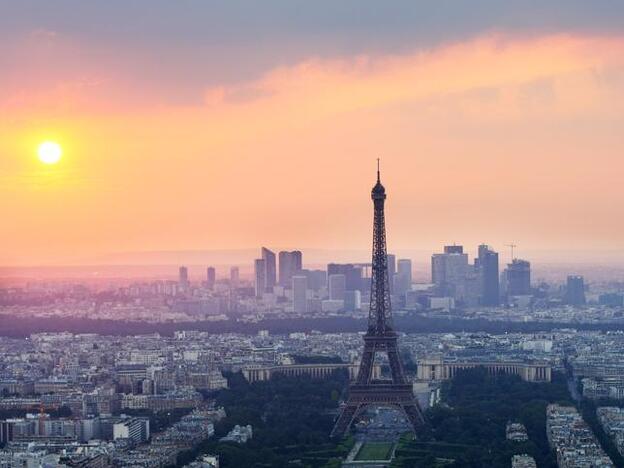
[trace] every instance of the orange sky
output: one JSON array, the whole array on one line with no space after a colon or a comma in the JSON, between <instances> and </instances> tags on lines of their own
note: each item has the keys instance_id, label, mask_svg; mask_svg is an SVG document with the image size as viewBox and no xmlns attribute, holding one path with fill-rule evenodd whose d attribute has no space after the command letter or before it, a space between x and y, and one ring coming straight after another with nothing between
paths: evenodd
<instances>
[{"instance_id":1,"label":"orange sky","mask_svg":"<svg viewBox=\"0 0 624 468\"><path fill-rule=\"evenodd\" d=\"M81 54L81 44L39 31L3 48L18 56L0 95L0 208L4 220L0 235L0 264L15 265L81 262L110 252L234 248L266 245L339 249L366 249L370 243L372 215L369 192L374 180L375 157L382 157L382 177L389 194L387 209L390 249L439 250L444 243L455 242L471 247L484 241L502 251L511 240L528 249L623 249L624 108L624 36L589 34L531 34L485 33L469 39L404 51L303 58L292 64L274 66L254 78L206 85L197 101L174 102L156 97L151 80L137 79L120 63L111 69L83 67L71 58ZM60 165L45 168L36 158L36 145L47 138L60 142L65 154ZM49 89L30 79L48 69L54 78Z\"/></svg>"}]
</instances>

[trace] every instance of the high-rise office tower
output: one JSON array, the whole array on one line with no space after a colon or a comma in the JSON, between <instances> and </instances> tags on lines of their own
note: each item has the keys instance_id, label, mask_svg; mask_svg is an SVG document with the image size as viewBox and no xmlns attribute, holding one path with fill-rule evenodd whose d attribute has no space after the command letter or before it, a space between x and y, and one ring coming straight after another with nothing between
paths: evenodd
<instances>
[{"instance_id":1,"label":"high-rise office tower","mask_svg":"<svg viewBox=\"0 0 624 468\"><path fill-rule=\"evenodd\" d=\"M295 275L292 279L293 305L293 309L295 313L303 313L307 312L307 277L303 275Z\"/></svg>"},{"instance_id":2,"label":"high-rise office tower","mask_svg":"<svg viewBox=\"0 0 624 468\"><path fill-rule=\"evenodd\" d=\"M508 264L504 275L506 282L506 294L509 296L531 295L531 285L530 262L519 259L513 259L511 264Z\"/></svg>"},{"instance_id":3,"label":"high-rise office tower","mask_svg":"<svg viewBox=\"0 0 624 468\"><path fill-rule=\"evenodd\" d=\"M480 305L483 285L481 276L479 271L475 265L469 265L464 281L464 288L463 297L461 298L463 305L471 307Z\"/></svg>"},{"instance_id":4,"label":"high-rise office tower","mask_svg":"<svg viewBox=\"0 0 624 468\"><path fill-rule=\"evenodd\" d=\"M230 286L233 290L234 289L238 288L240 276L239 275L239 267L233 265L230 269Z\"/></svg>"},{"instance_id":5,"label":"high-rise office tower","mask_svg":"<svg viewBox=\"0 0 624 468\"><path fill-rule=\"evenodd\" d=\"M397 273L408 278L408 282L411 286L412 280L412 261L409 259L399 259L397 266Z\"/></svg>"},{"instance_id":6,"label":"high-rise office tower","mask_svg":"<svg viewBox=\"0 0 624 468\"><path fill-rule=\"evenodd\" d=\"M279 259L279 284L286 288L292 287L292 277L297 274L302 270L302 251L282 251L278 253Z\"/></svg>"},{"instance_id":7,"label":"high-rise office tower","mask_svg":"<svg viewBox=\"0 0 624 468\"><path fill-rule=\"evenodd\" d=\"M586 303L584 280L583 276L571 275L567 277L565 297L566 304L575 306L582 305Z\"/></svg>"},{"instance_id":8,"label":"high-rise office tower","mask_svg":"<svg viewBox=\"0 0 624 468\"><path fill-rule=\"evenodd\" d=\"M345 300L346 282L346 278L344 274L332 274L328 276L329 298L331 300Z\"/></svg>"},{"instance_id":9,"label":"high-rise office tower","mask_svg":"<svg viewBox=\"0 0 624 468\"><path fill-rule=\"evenodd\" d=\"M345 278L345 290L360 290L362 287L362 267L354 264L343 264L329 263L327 269L328 276L342 274Z\"/></svg>"},{"instance_id":10,"label":"high-rise office tower","mask_svg":"<svg viewBox=\"0 0 624 468\"><path fill-rule=\"evenodd\" d=\"M445 284L446 280L445 269L445 261L444 254L432 254L431 261L431 281L435 286L437 295L443 296L445 292Z\"/></svg>"},{"instance_id":11,"label":"high-rise office tower","mask_svg":"<svg viewBox=\"0 0 624 468\"><path fill-rule=\"evenodd\" d=\"M261 298L266 290L266 267L265 260L261 259L256 259L254 263L255 292L257 298Z\"/></svg>"},{"instance_id":12,"label":"high-rise office tower","mask_svg":"<svg viewBox=\"0 0 624 468\"><path fill-rule=\"evenodd\" d=\"M464 300L466 293L466 277L469 272L468 255L463 252L463 246L444 246L444 253L432 255L432 282L434 283L437 295L452 297L458 300Z\"/></svg>"},{"instance_id":13,"label":"high-rise office tower","mask_svg":"<svg viewBox=\"0 0 624 468\"><path fill-rule=\"evenodd\" d=\"M180 287L184 289L188 288L189 284L188 275L188 268L182 265L179 269L179 283Z\"/></svg>"},{"instance_id":14,"label":"high-rise office tower","mask_svg":"<svg viewBox=\"0 0 624 468\"><path fill-rule=\"evenodd\" d=\"M207 274L206 280L206 284L207 288L211 290L215 288L214 287L216 279L216 271L214 267L208 267L206 272Z\"/></svg>"},{"instance_id":15,"label":"high-rise office tower","mask_svg":"<svg viewBox=\"0 0 624 468\"><path fill-rule=\"evenodd\" d=\"M394 293L400 295L404 294L411 289L412 281L412 263L410 259L399 259L397 263L397 269L396 273L393 277Z\"/></svg>"},{"instance_id":16,"label":"high-rise office tower","mask_svg":"<svg viewBox=\"0 0 624 468\"><path fill-rule=\"evenodd\" d=\"M392 254L388 254L387 257L389 284L390 292L394 294L394 279L396 272L397 265L396 264L396 255Z\"/></svg>"},{"instance_id":17,"label":"high-rise office tower","mask_svg":"<svg viewBox=\"0 0 624 468\"><path fill-rule=\"evenodd\" d=\"M499 277L499 270L498 253L493 250L487 245L480 245L478 248L478 256L475 263L481 279L481 285L480 304L486 306L497 306L500 302Z\"/></svg>"},{"instance_id":18,"label":"high-rise office tower","mask_svg":"<svg viewBox=\"0 0 624 468\"><path fill-rule=\"evenodd\" d=\"M265 287L267 292L272 292L274 287L276 283L276 258L275 253L268 249L263 246L261 250L262 258L265 263Z\"/></svg>"}]
</instances>

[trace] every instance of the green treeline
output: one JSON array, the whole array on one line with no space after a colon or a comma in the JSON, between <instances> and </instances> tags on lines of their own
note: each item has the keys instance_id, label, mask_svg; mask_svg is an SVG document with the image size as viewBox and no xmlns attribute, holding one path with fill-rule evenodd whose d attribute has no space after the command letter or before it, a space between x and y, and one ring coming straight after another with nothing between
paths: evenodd
<instances>
[{"instance_id":1,"label":"green treeline","mask_svg":"<svg viewBox=\"0 0 624 468\"><path fill-rule=\"evenodd\" d=\"M556 468L555 456L549 449L546 436L546 406L550 403L572 404L564 376L554 372L553 383L531 383L522 381L518 376L505 374L489 375L485 369L477 368L463 371L443 386L443 403L426 412L430 427L415 442L408 437L403 438L396 452L395 467L434 467L439 466L508 468L513 454L526 453L535 458L540 468ZM315 380L305 377L292 378L277 375L272 380L248 384L240 373L227 375L230 388L217 394L217 404L226 408L227 416L215 426L216 436L202 443L196 450L180 454L178 466L182 466L200 453L219 454L222 467L339 467L341 458L346 456L353 444L351 438L337 445L329 439L338 403L347 386L346 374L337 372L327 380ZM227 433L236 424L253 426L253 439L246 444L221 443L217 440ZM505 430L508 421L522 422L526 427L530 440L522 443L506 441Z\"/></svg>"},{"instance_id":2,"label":"green treeline","mask_svg":"<svg viewBox=\"0 0 624 468\"><path fill-rule=\"evenodd\" d=\"M454 460L453 467L499 467L509 468L512 455L526 453L534 457L539 467L556 468L556 461L549 448L546 436L546 405L557 402L571 405L571 398L563 375L555 373L552 383L531 383L522 381L518 376L505 374L491 375L483 368L463 370L452 380L444 384L443 391L443 403L429 410L426 415L431 426L429 440L403 441L397 451L397 460L395 466L425 467L436 466L436 459ZM524 423L528 433L529 441L520 443L507 441L505 437L506 424L509 420Z\"/></svg>"},{"instance_id":3,"label":"green treeline","mask_svg":"<svg viewBox=\"0 0 624 468\"><path fill-rule=\"evenodd\" d=\"M297 466L312 467L339 466L339 459L348 453L352 445L350 439L337 445L329 439L340 397L347 385L346 372L336 372L329 379L315 380L305 376L294 378L277 375L270 380L249 384L240 373L227 375L229 389L220 392L217 397L217 405L225 408L228 416L215 425L215 437L203 442L197 449L181 454L178 459L178 467L189 462L199 453L219 454L221 467L293 467L292 461L298 461ZM242 425L252 424L253 438L245 444L225 443L217 441L237 424Z\"/></svg>"}]
</instances>

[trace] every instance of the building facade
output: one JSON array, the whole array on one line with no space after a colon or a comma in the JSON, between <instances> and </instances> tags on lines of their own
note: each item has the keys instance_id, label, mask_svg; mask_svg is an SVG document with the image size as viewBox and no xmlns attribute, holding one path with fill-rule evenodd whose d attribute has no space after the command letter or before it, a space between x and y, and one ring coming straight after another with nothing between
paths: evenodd
<instances>
[{"instance_id":1,"label":"building facade","mask_svg":"<svg viewBox=\"0 0 624 468\"><path fill-rule=\"evenodd\" d=\"M429 381L434 380L445 380L452 379L460 370L481 367L486 368L491 374L504 373L519 375L524 380L530 382L550 382L552 378L552 368L549 364L533 362L495 361L446 361L440 356L427 357L418 361L417 378L421 380Z\"/></svg>"}]
</instances>

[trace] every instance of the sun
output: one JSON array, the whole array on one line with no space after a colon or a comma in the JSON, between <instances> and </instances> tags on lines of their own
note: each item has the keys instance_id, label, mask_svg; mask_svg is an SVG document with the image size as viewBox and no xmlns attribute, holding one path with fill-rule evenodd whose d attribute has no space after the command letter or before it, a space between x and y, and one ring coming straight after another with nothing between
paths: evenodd
<instances>
[{"instance_id":1,"label":"sun","mask_svg":"<svg viewBox=\"0 0 624 468\"><path fill-rule=\"evenodd\" d=\"M60 161L62 154L62 150L61 146L57 143L52 141L45 141L40 144L38 148L38 155L39 159L42 163L50 165L58 163Z\"/></svg>"}]
</instances>

